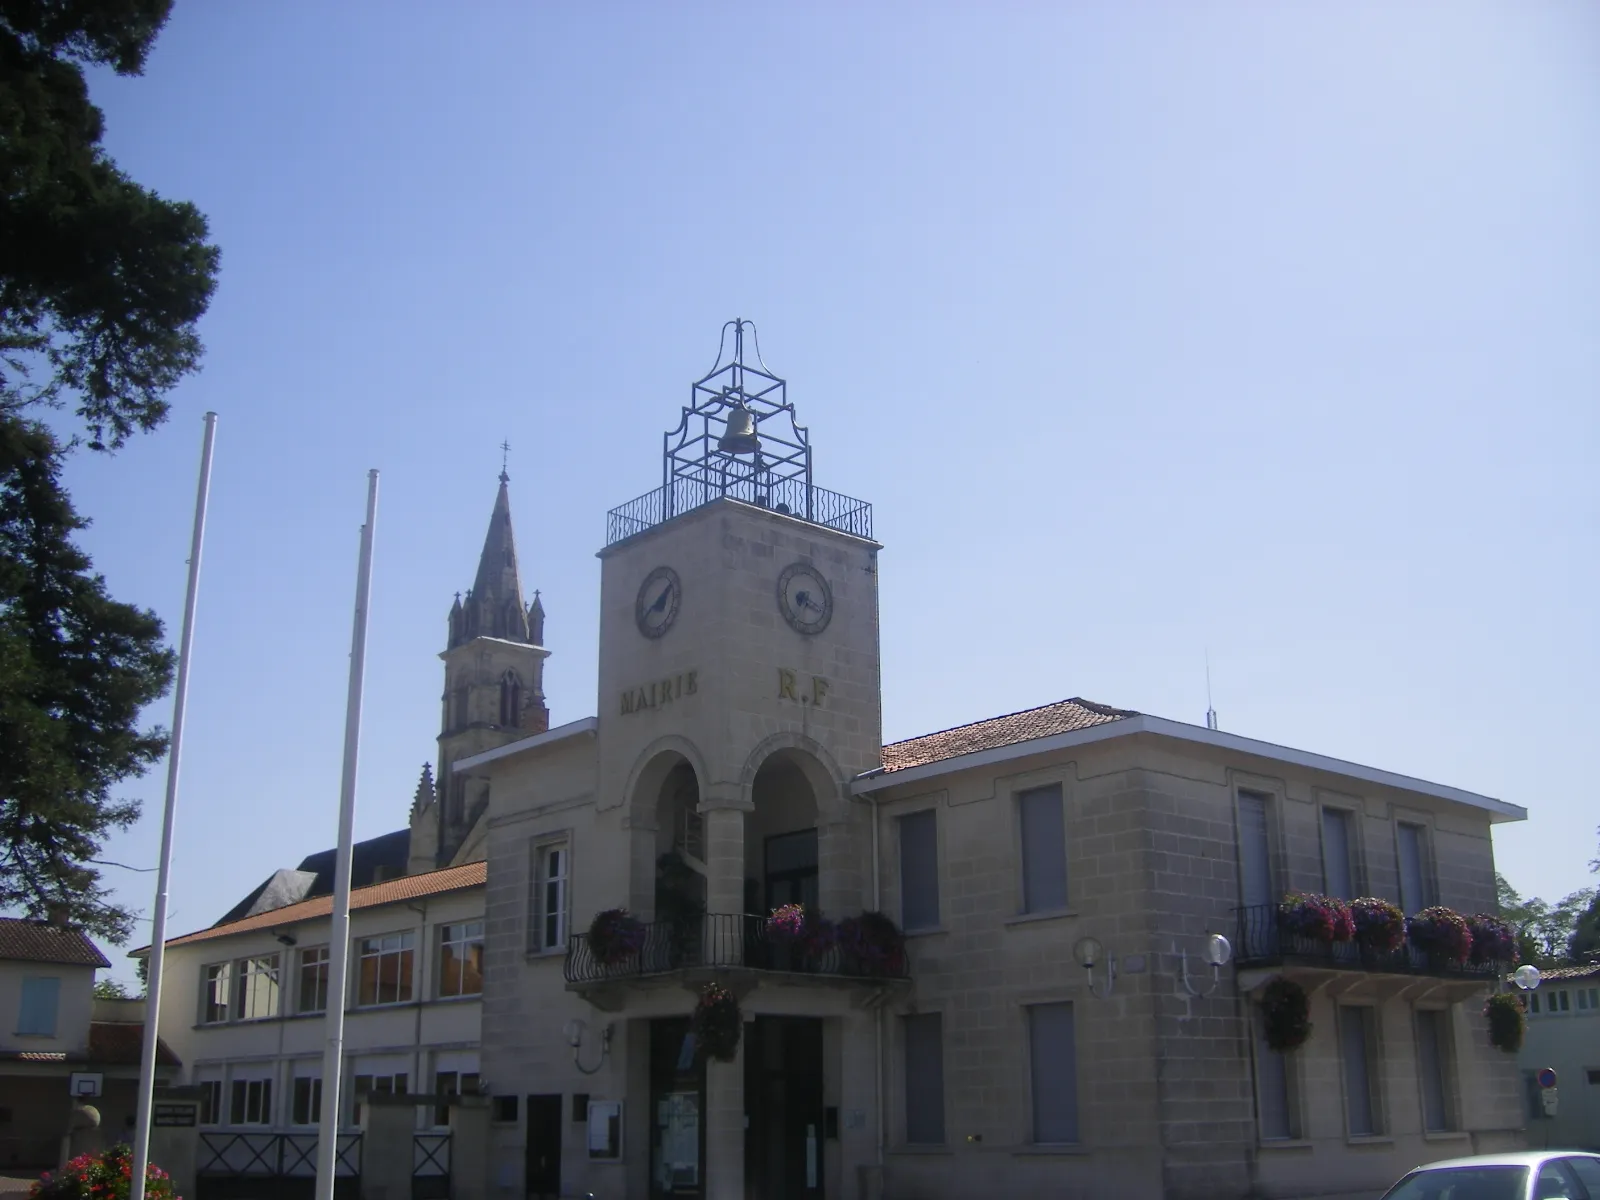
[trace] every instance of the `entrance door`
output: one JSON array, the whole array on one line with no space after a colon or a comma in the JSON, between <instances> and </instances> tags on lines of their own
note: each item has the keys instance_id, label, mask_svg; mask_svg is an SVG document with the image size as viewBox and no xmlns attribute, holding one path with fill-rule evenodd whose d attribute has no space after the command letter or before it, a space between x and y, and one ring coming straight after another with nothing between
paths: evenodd
<instances>
[{"instance_id":1,"label":"entrance door","mask_svg":"<svg viewBox=\"0 0 1600 1200\"><path fill-rule=\"evenodd\" d=\"M561 1190L562 1095L527 1095L526 1172L526 1191L528 1196L540 1200L556 1200Z\"/></svg>"},{"instance_id":2,"label":"entrance door","mask_svg":"<svg viewBox=\"0 0 1600 1200\"><path fill-rule=\"evenodd\" d=\"M820 1200L824 1193L823 1036L820 1018L758 1017L745 1029L749 1041L745 1049L747 1129L746 1138L746 1197L750 1200Z\"/></svg>"}]
</instances>

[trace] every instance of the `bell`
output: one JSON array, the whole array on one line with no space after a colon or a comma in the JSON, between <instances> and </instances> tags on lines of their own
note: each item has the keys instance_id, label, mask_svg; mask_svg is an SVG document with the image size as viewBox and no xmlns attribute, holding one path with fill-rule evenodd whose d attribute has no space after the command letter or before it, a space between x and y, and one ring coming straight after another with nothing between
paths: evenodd
<instances>
[{"instance_id":1,"label":"bell","mask_svg":"<svg viewBox=\"0 0 1600 1200\"><path fill-rule=\"evenodd\" d=\"M756 431L754 417L750 409L740 402L730 410L725 431L718 443L719 450L731 454L754 454L760 452L761 444Z\"/></svg>"}]
</instances>

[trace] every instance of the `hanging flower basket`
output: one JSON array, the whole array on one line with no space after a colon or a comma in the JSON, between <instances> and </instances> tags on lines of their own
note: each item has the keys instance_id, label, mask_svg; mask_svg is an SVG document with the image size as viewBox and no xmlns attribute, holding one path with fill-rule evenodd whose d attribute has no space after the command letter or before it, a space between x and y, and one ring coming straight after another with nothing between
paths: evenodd
<instances>
[{"instance_id":1,"label":"hanging flower basket","mask_svg":"<svg viewBox=\"0 0 1600 1200\"><path fill-rule=\"evenodd\" d=\"M768 935L773 941L783 943L792 943L801 939L805 931L807 916L804 906L796 902L780 906L774 910L768 920Z\"/></svg>"},{"instance_id":2,"label":"hanging flower basket","mask_svg":"<svg viewBox=\"0 0 1600 1200\"><path fill-rule=\"evenodd\" d=\"M1489 997L1485 1005L1484 1013L1488 1020L1490 1043L1505 1052L1514 1053L1521 1049L1527 1024L1521 998L1511 993L1495 993Z\"/></svg>"},{"instance_id":3,"label":"hanging flower basket","mask_svg":"<svg viewBox=\"0 0 1600 1200\"><path fill-rule=\"evenodd\" d=\"M46 1174L34 1183L28 1194L30 1200L128 1200L131 1182L132 1152L127 1143L119 1143L98 1154L85 1154L71 1160L60 1171ZM171 1180L165 1171L152 1163L147 1165L145 1180L145 1196L152 1200L177 1200Z\"/></svg>"},{"instance_id":4,"label":"hanging flower basket","mask_svg":"<svg viewBox=\"0 0 1600 1200\"><path fill-rule=\"evenodd\" d=\"M1405 916L1399 907L1384 900L1372 897L1363 897L1351 901L1349 907L1354 927L1354 941L1364 950L1379 954L1387 954L1398 950L1405 944L1406 932Z\"/></svg>"},{"instance_id":5,"label":"hanging flower basket","mask_svg":"<svg viewBox=\"0 0 1600 1200\"><path fill-rule=\"evenodd\" d=\"M837 932L839 944L854 961L863 974L897 976L905 971L905 950L904 935L890 918L879 912L866 912L860 916L840 921Z\"/></svg>"},{"instance_id":6,"label":"hanging flower basket","mask_svg":"<svg viewBox=\"0 0 1600 1200\"><path fill-rule=\"evenodd\" d=\"M1409 941L1433 961L1445 965L1460 965L1467 961L1473 950L1473 936L1465 918L1451 909L1434 905L1407 919L1407 934Z\"/></svg>"},{"instance_id":7,"label":"hanging flower basket","mask_svg":"<svg viewBox=\"0 0 1600 1200\"><path fill-rule=\"evenodd\" d=\"M742 1016L737 999L731 992L717 984L711 983L702 990L692 1020L692 1028L698 1053L725 1063L735 1059L742 1030Z\"/></svg>"},{"instance_id":8,"label":"hanging flower basket","mask_svg":"<svg viewBox=\"0 0 1600 1200\"><path fill-rule=\"evenodd\" d=\"M1495 915L1480 913L1465 918L1473 940L1469 960L1473 965L1502 964L1515 964L1520 956L1515 931L1507 922Z\"/></svg>"},{"instance_id":9,"label":"hanging flower basket","mask_svg":"<svg viewBox=\"0 0 1600 1200\"><path fill-rule=\"evenodd\" d=\"M1312 893L1290 892L1280 906L1284 927L1295 936L1329 944L1350 942L1355 937L1355 926L1349 906L1340 899Z\"/></svg>"},{"instance_id":10,"label":"hanging flower basket","mask_svg":"<svg viewBox=\"0 0 1600 1200\"><path fill-rule=\"evenodd\" d=\"M624 909L601 910L592 920L588 933L588 944L591 955L602 965L613 966L621 964L641 950L646 940L646 927Z\"/></svg>"},{"instance_id":11,"label":"hanging flower basket","mask_svg":"<svg viewBox=\"0 0 1600 1200\"><path fill-rule=\"evenodd\" d=\"M1309 1019L1309 1001L1306 991L1298 984L1289 980L1279 979L1268 984L1264 991L1262 1003L1265 1039L1271 1049L1281 1052L1293 1051L1305 1043L1311 1035L1313 1026Z\"/></svg>"}]
</instances>

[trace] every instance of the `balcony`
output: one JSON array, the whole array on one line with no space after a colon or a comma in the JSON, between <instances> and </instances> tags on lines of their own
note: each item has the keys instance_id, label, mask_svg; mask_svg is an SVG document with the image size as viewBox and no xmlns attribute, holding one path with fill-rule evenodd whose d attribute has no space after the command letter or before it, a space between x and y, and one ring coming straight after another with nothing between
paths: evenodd
<instances>
[{"instance_id":1,"label":"balcony","mask_svg":"<svg viewBox=\"0 0 1600 1200\"><path fill-rule=\"evenodd\" d=\"M608 512L606 545L610 546L678 516L725 497L747 503L862 538L872 538L872 509L869 503L796 479L761 481L749 478L726 478L714 484L698 478L675 477L670 486L659 487Z\"/></svg>"},{"instance_id":2,"label":"balcony","mask_svg":"<svg viewBox=\"0 0 1600 1200\"><path fill-rule=\"evenodd\" d=\"M603 962L590 950L588 934L571 934L563 970L568 989L578 992L604 1010L620 1007L621 995L630 987L662 983L694 984L731 975L742 975L750 986L766 980L798 984L865 984L878 997L909 981L905 953L886 962L864 957L837 943L812 954L803 944L771 938L767 917L736 914L708 914L692 922L644 922L644 941L639 950L616 962Z\"/></svg>"},{"instance_id":3,"label":"balcony","mask_svg":"<svg viewBox=\"0 0 1600 1200\"><path fill-rule=\"evenodd\" d=\"M1297 935L1286 928L1279 904L1236 908L1235 960L1241 972L1251 968L1286 968L1284 974L1320 974L1324 972L1357 972L1395 976L1430 977L1470 984L1473 988L1495 982L1513 964L1492 962L1475 964L1446 961L1408 944L1392 951L1373 950L1353 942L1333 943Z\"/></svg>"}]
</instances>

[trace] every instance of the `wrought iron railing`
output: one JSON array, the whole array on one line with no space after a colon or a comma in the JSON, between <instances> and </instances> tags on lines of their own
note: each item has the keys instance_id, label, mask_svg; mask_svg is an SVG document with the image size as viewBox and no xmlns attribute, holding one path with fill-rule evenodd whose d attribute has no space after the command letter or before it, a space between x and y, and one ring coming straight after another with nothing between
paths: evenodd
<instances>
[{"instance_id":1,"label":"wrought iron railing","mask_svg":"<svg viewBox=\"0 0 1600 1200\"><path fill-rule=\"evenodd\" d=\"M771 938L767 917L751 915L710 914L688 921L659 921L644 923L644 941L639 950L616 962L602 962L591 950L587 934L571 934L563 972L568 983L594 983L656 975L694 968L741 968L860 979L898 979L907 977L905 954L887 960L860 955L836 943L814 952L802 942Z\"/></svg>"},{"instance_id":2,"label":"wrought iron railing","mask_svg":"<svg viewBox=\"0 0 1600 1200\"><path fill-rule=\"evenodd\" d=\"M693 477L676 477L670 485L657 488L608 512L607 546L629 538L682 513L689 512L724 496L863 538L872 538L872 509L869 503L795 479L762 482L748 477L711 481Z\"/></svg>"},{"instance_id":3,"label":"wrought iron railing","mask_svg":"<svg viewBox=\"0 0 1600 1200\"><path fill-rule=\"evenodd\" d=\"M1297 934L1287 927L1280 905L1269 904L1236 908L1237 925L1234 951L1237 964L1242 967L1298 962L1371 972L1455 976L1494 980L1511 965L1498 963L1457 963L1429 953L1409 943L1391 951L1373 949L1354 942L1331 943Z\"/></svg>"}]
</instances>

